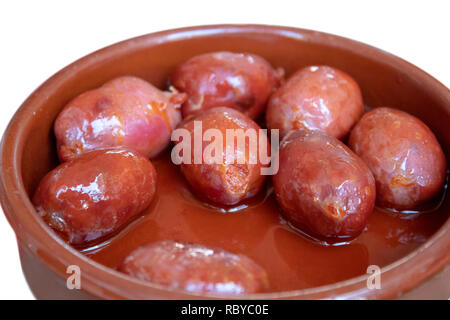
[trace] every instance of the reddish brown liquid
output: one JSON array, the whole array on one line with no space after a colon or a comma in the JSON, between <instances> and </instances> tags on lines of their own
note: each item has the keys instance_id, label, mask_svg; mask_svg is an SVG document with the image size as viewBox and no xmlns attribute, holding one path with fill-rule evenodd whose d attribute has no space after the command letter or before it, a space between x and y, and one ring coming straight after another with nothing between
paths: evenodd
<instances>
[{"instance_id":1,"label":"reddish brown liquid","mask_svg":"<svg viewBox=\"0 0 450 320\"><path fill-rule=\"evenodd\" d=\"M143 215L113 237L101 243L82 250L89 257L111 268L116 268L131 251L140 246L154 241L168 239L192 242L219 247L234 253L243 253L265 268L269 275L272 291L283 291L308 288L337 282L366 273L367 267L374 264L382 267L398 259L412 251L423 243L442 225L449 215L442 210L427 212L408 219L402 218L377 209L371 216L365 231L356 239L347 245L325 247L306 238L288 226L281 217L279 209L269 186L255 199L234 208L235 212L225 212L201 201L193 195L190 188L176 166L172 164L169 152L153 161L158 174L157 192L152 204Z\"/></svg>"}]
</instances>

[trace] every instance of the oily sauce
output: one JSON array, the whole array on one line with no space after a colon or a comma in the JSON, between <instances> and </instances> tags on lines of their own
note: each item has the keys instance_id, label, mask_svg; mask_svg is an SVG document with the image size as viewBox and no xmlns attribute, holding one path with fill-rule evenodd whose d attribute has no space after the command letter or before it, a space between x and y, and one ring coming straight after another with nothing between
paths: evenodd
<instances>
[{"instance_id":1,"label":"oily sauce","mask_svg":"<svg viewBox=\"0 0 450 320\"><path fill-rule=\"evenodd\" d=\"M417 214L412 213L407 215L376 209L369 219L368 225L361 235L349 243L335 246L325 246L307 238L288 225L281 215L272 190L269 176L265 188L257 197L233 207L220 208L201 200L193 193L176 165L171 162L169 151L152 161L156 169L158 178L156 195L150 207L138 218L112 237L84 248L80 248L85 255L100 263L112 268L117 268L124 258L133 250L142 245L159 240L172 240L193 242L205 245L220 247L231 252L245 254L267 270L271 286L270 291L275 292L309 288L333 283L365 274L369 265L377 265L382 267L408 254L427 240L448 218L449 210L432 210Z\"/></svg>"}]
</instances>

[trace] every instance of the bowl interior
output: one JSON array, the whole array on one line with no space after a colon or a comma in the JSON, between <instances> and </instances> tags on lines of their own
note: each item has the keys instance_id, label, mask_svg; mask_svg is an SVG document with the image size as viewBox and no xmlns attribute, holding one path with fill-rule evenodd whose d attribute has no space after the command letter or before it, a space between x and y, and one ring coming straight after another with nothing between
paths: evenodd
<instances>
[{"instance_id":1,"label":"bowl interior","mask_svg":"<svg viewBox=\"0 0 450 320\"><path fill-rule=\"evenodd\" d=\"M101 50L86 57L63 69L32 94L16 117L20 117L22 129L14 138L17 144L16 152L20 155L20 167L23 184L28 198L32 195L41 178L57 165L53 127L53 123L57 115L68 101L84 91L95 88L112 78L123 75L132 75L140 77L161 88L166 87L168 77L177 65L192 56L200 53L223 50L254 53L263 56L274 66L283 67L288 76L303 66L326 64L343 70L352 76L361 87L365 104L372 107L381 106L388 106L404 110L420 118L433 130L441 144L448 160L450 148L450 109L449 96L442 93L445 87L421 71L400 59L374 48L349 40L317 32L278 27L256 26L217 26L185 29L159 33L132 39ZM446 197L443 210L450 211L450 197Z\"/></svg>"},{"instance_id":2,"label":"bowl interior","mask_svg":"<svg viewBox=\"0 0 450 320\"><path fill-rule=\"evenodd\" d=\"M367 49L368 56L361 51L357 52L343 40L312 33L280 32L267 32L263 29L258 32L241 32L224 28L211 31L197 32L187 31L172 35L163 36L161 42L142 39L132 40L118 52L110 54L104 50L88 58L83 67L78 70L63 70L71 73L71 77L58 84L34 114L30 134L26 140L24 158L22 164L23 179L27 192L31 194L42 176L57 164L52 126L57 115L68 101L84 91L95 88L112 78L123 75L132 75L140 77L161 88L166 88L168 77L177 65L192 56L200 53L224 50L239 52L250 52L263 56L274 66L283 67L288 76L303 66L324 64L339 68L350 74L361 87L365 104L372 107L381 106L389 106L409 112L423 120L437 136L448 158L450 139L447 128L450 121L450 113L448 105L438 96L434 96L427 86L423 86L420 78L389 61L383 61L381 52L375 55Z\"/></svg>"}]
</instances>

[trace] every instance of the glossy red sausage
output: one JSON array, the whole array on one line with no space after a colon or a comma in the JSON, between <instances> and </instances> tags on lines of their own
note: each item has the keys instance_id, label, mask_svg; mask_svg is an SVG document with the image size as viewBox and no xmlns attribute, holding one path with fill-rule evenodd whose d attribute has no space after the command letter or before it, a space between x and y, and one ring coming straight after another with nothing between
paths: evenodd
<instances>
[{"instance_id":1,"label":"glossy red sausage","mask_svg":"<svg viewBox=\"0 0 450 320\"><path fill-rule=\"evenodd\" d=\"M269 143L266 134L259 131L260 127L250 118L238 111L230 108L221 107L207 110L183 123L177 130L182 129L187 130L191 139L192 152L190 152L190 163L181 163L181 170L187 180L195 191L213 202L225 205L232 205L255 195L262 189L266 177L261 174L261 169L269 164L263 164L259 155L259 147L270 149ZM209 129L217 131L222 135L220 149L217 154L219 162L212 159L209 163L206 158L202 158L200 163L195 163L195 123L201 124L203 133L207 133ZM227 139L227 130L238 135L244 132L255 133L253 143L247 138L240 148L237 139ZM206 153L207 148L213 143L204 139L199 146L201 156L211 154L216 156L216 152ZM259 143L260 139L264 141L265 145ZM174 149L174 153L180 153ZM264 154L270 154L267 150Z\"/></svg>"},{"instance_id":2,"label":"glossy red sausage","mask_svg":"<svg viewBox=\"0 0 450 320\"><path fill-rule=\"evenodd\" d=\"M185 94L163 92L144 80L134 77L126 76L113 79L97 89L88 91L78 96L68 103L56 119L54 129L57 140L58 152L61 161L67 161L85 152L100 148L113 147L125 147L139 152L148 157L154 157L170 144L170 134L182 118L178 108L185 98Z\"/></svg>"},{"instance_id":3,"label":"glossy red sausage","mask_svg":"<svg viewBox=\"0 0 450 320\"><path fill-rule=\"evenodd\" d=\"M349 140L349 145L367 164L373 173L376 180L377 190L377 204L383 207L398 209L410 209L432 198L443 186L446 173L446 160L443 152L436 138L430 129L421 121L415 117L402 111L384 107L375 109L365 114L352 131Z\"/></svg>"},{"instance_id":4,"label":"glossy red sausage","mask_svg":"<svg viewBox=\"0 0 450 320\"><path fill-rule=\"evenodd\" d=\"M150 161L141 155L124 149L106 149L93 151L82 155L76 159L63 163L45 176L40 183L33 197L33 204L48 224L72 244L83 244L102 237L117 230L146 208L150 203L155 193L156 185L156 172Z\"/></svg>"},{"instance_id":5,"label":"glossy red sausage","mask_svg":"<svg viewBox=\"0 0 450 320\"><path fill-rule=\"evenodd\" d=\"M254 54L225 52L215 52L195 56L178 66L171 78L171 83L179 90L188 94L188 99L182 106L183 118L209 108L222 106L237 109L250 117L255 118L264 112L267 100L272 92L279 86L284 74L282 69L274 70L270 64L263 58Z\"/></svg>"},{"instance_id":6,"label":"glossy red sausage","mask_svg":"<svg viewBox=\"0 0 450 320\"><path fill-rule=\"evenodd\" d=\"M280 136L285 136L288 131L303 129L324 131L328 134L339 139L345 137L364 112L362 97L358 84L347 74L335 68L324 66L311 66L299 70L286 81L271 97L267 107L266 118L268 129L280 129Z\"/></svg>"},{"instance_id":7,"label":"glossy red sausage","mask_svg":"<svg viewBox=\"0 0 450 320\"><path fill-rule=\"evenodd\" d=\"M173 289L180 289L193 292L204 293L229 294L239 294L263 292L268 289L268 277L264 269L244 255L231 253L222 249L209 247L198 244L184 243L167 240L152 243L137 249L130 253L119 268L120 271L138 279L151 282L169 287Z\"/></svg>"},{"instance_id":8,"label":"glossy red sausage","mask_svg":"<svg viewBox=\"0 0 450 320\"><path fill-rule=\"evenodd\" d=\"M374 206L376 193L374 177L365 163L340 141L319 131L311 131L303 130L290 132L281 143L279 154L279 171L273 178L274 191L278 202L282 209L287 220L294 226L315 238L333 241L338 239L353 238L359 235L364 228Z\"/></svg>"}]
</instances>

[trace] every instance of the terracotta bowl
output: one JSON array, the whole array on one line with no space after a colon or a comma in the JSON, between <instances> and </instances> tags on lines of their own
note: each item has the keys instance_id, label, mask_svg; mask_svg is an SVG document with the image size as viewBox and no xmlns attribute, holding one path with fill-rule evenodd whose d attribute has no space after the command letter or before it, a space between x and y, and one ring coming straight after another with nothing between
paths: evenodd
<instances>
[{"instance_id":1,"label":"terracotta bowl","mask_svg":"<svg viewBox=\"0 0 450 320\"><path fill-rule=\"evenodd\" d=\"M57 164L52 126L57 114L69 100L84 91L97 87L113 77L128 74L139 76L160 87L164 87L168 76L177 64L196 54L211 51L225 50L256 53L268 59L273 65L284 67L288 75L302 66L313 64L328 64L344 70L354 77L362 89L365 102L372 106L386 105L407 111L419 117L430 126L437 136L449 160L450 148L450 94L447 88L429 75L403 60L383 51L355 41L319 32L283 27L252 25L219 25L186 28L155 33L128 40L97 51L75 62L57 73L40 86L23 104L12 119L3 137L1 148L1 203L7 217L17 236L23 270L32 291L37 298L69 298L192 299L210 297L169 290L159 286L134 280L91 260L59 239L39 217L30 201L30 197L41 178ZM320 287L296 291L243 296L247 299L289 298L302 299L331 298L448 298L450 294L450 220L447 220L435 234L416 250L382 269L383 287L378 290L369 290L366 285L367 275ZM82 271L82 290L68 290L66 286L67 270L68 265L78 265ZM450 212L450 197L447 196L440 210Z\"/></svg>"}]
</instances>

